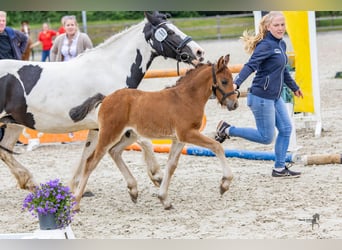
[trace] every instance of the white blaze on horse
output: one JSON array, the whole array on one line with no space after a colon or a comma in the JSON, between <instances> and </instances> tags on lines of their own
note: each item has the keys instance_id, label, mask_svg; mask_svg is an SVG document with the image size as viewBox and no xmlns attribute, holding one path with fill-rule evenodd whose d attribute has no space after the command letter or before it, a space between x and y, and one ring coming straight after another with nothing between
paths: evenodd
<instances>
[{"instance_id":1,"label":"white blaze on horse","mask_svg":"<svg viewBox=\"0 0 342 250\"><path fill-rule=\"evenodd\" d=\"M97 112L91 112L81 119L73 115L73 109L85 103L90 103L99 96L103 97L117 89L128 88L137 88L155 57L160 56L195 65L198 62L203 60L203 49L195 42L167 20L167 16L154 11L154 13L145 13L145 20L120 33L115 35L96 47L86 51L73 60L66 62L39 62L11 60L0 60L0 127L5 130L3 138L0 138L0 158L9 168L21 188L32 189L36 184L29 170L20 164L11 153L24 127L48 133L62 133L90 129L81 160L70 182L72 190L76 187L80 172L84 165L85 161L96 146L98 131ZM138 141L143 148L148 167L148 174L156 185L161 181L159 168L149 144L145 142ZM132 139L124 136L121 143L110 153L115 161L122 161L120 153Z\"/></svg>"},{"instance_id":2,"label":"white blaze on horse","mask_svg":"<svg viewBox=\"0 0 342 250\"><path fill-rule=\"evenodd\" d=\"M99 135L98 143L94 151L87 160L76 193L77 209L80 209L80 201L90 175L104 155L116 145L127 131L133 131L141 136L149 138L172 138L172 144L164 176L162 180L158 197L166 209L172 208L171 203L168 199L168 189L171 178L177 166L180 155L185 143L189 143L211 149L219 159L223 172L220 188L221 195L228 190L233 177L232 173L225 156L223 147L213 139L205 136L199 131L204 113L205 106L212 93L214 94L221 105L233 110L237 108L239 93L234 91L232 74L227 66L229 59L229 55L220 58L216 64L200 64L179 79L174 87L155 92L146 92L135 89L121 89L104 98L98 109ZM92 110L95 105L88 105L82 109ZM128 169L124 162L120 163L124 165L118 167Z\"/></svg>"}]
</instances>

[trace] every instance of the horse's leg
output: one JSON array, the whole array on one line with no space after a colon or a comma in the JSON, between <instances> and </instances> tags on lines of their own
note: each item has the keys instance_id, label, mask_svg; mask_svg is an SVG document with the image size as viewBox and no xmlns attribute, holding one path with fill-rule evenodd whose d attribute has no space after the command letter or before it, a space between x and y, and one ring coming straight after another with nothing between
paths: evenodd
<instances>
[{"instance_id":1,"label":"horse's leg","mask_svg":"<svg viewBox=\"0 0 342 250\"><path fill-rule=\"evenodd\" d=\"M203 135L197 130L191 130L193 131L188 131L181 136L181 140L195 145L207 148L213 151L219 160L221 166L223 170L223 176L221 181L220 190L221 195L227 191L232 181L233 177L232 171L227 162L224 151L222 145L213 139Z\"/></svg>"},{"instance_id":2,"label":"horse's leg","mask_svg":"<svg viewBox=\"0 0 342 250\"><path fill-rule=\"evenodd\" d=\"M166 168L164 175L159 191L158 197L166 210L171 209L172 207L171 201L168 200L168 190L170 183L172 175L173 175L176 168L183 148L185 144L177 141L173 141L171 147L167 163Z\"/></svg>"},{"instance_id":3,"label":"horse's leg","mask_svg":"<svg viewBox=\"0 0 342 250\"><path fill-rule=\"evenodd\" d=\"M137 134L133 131L129 129L117 144L109 150L109 153L119 169L127 182L127 186L129 190L129 193L133 202L136 202L138 196L137 181L133 176L125 163L122 158L122 153L125 148L133 143L137 141L141 147L144 154L144 159L147 165L147 172L149 176L152 181L156 186L160 186L162 178L162 172L160 171L160 167L153 153L152 143L149 140L139 139Z\"/></svg>"},{"instance_id":4,"label":"horse's leg","mask_svg":"<svg viewBox=\"0 0 342 250\"><path fill-rule=\"evenodd\" d=\"M14 158L13 154L9 153L2 149L0 149L0 159L3 160L17 180L18 186L23 189L33 190L36 185L37 185L32 175L29 170L22 165ZM23 129L23 127L16 125L12 124L8 124L5 130L4 136L0 142L0 145L12 151L13 151L14 146L18 139Z\"/></svg>"},{"instance_id":5,"label":"horse's leg","mask_svg":"<svg viewBox=\"0 0 342 250\"><path fill-rule=\"evenodd\" d=\"M91 154L92 153L93 153L96 147L98 139L98 130L89 130L87 138L85 143L80 161L78 165L75 169L72 177L69 182L69 186L72 192L74 193L79 183L79 181L81 177L82 169L84 168L86 161Z\"/></svg>"},{"instance_id":6,"label":"horse's leg","mask_svg":"<svg viewBox=\"0 0 342 250\"><path fill-rule=\"evenodd\" d=\"M144 159L146 163L147 171L148 175L155 186L159 187L162 181L163 175L162 171L160 170L160 166L156 159L151 141L142 138L138 138L137 142L140 146L142 149L143 154L144 152Z\"/></svg>"},{"instance_id":7,"label":"horse's leg","mask_svg":"<svg viewBox=\"0 0 342 250\"><path fill-rule=\"evenodd\" d=\"M90 175L96 167L99 162L103 157L105 154L107 150L104 148L97 147L94 152L90 155L86 162L86 164L83 169L81 177L75 193L76 203L74 210L78 211L80 208L80 202L83 194Z\"/></svg>"},{"instance_id":8,"label":"horse's leg","mask_svg":"<svg viewBox=\"0 0 342 250\"><path fill-rule=\"evenodd\" d=\"M123 150L125 150L125 148L133 143L137 140L137 134L133 133L134 132L130 130L125 133L122 137L120 141L108 151L110 155L114 161L127 182L127 186L130 197L133 202L136 203L138 196L137 182L136 180L123 160L122 155Z\"/></svg>"},{"instance_id":9,"label":"horse's leg","mask_svg":"<svg viewBox=\"0 0 342 250\"><path fill-rule=\"evenodd\" d=\"M107 123L102 124L102 128L98 135L98 141L95 149L87 159L84 167L80 170L82 170L78 186L75 193L76 203L75 210L80 210L80 202L90 175L96 167L105 154L115 145L119 142L122 136L120 128L116 128L116 131L111 128L110 120L106 121Z\"/></svg>"}]
</instances>

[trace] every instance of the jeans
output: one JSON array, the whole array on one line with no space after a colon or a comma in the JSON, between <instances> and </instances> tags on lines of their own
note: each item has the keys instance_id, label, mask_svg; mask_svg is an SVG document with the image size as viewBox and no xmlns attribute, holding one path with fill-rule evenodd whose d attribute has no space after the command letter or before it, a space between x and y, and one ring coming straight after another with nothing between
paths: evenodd
<instances>
[{"instance_id":1,"label":"jeans","mask_svg":"<svg viewBox=\"0 0 342 250\"><path fill-rule=\"evenodd\" d=\"M247 99L247 104L251 110L254 116L256 125L257 128L239 128L232 125L229 129L229 135L243 138L255 142L265 144L269 144L273 142L276 126L278 133L275 143L275 162L274 164L275 168L280 168L285 166L285 161L290 139L292 127L291 122L286 105L282 98L275 100L265 99L254 95L248 92Z\"/></svg>"},{"instance_id":2,"label":"jeans","mask_svg":"<svg viewBox=\"0 0 342 250\"><path fill-rule=\"evenodd\" d=\"M42 53L42 62L45 62L46 60L47 58L49 62L50 60L50 50L43 50Z\"/></svg>"}]
</instances>

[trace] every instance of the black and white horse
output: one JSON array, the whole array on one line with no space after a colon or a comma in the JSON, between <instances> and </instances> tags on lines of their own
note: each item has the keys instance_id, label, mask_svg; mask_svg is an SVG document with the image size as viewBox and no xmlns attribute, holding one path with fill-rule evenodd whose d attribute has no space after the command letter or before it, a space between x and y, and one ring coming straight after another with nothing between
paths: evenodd
<instances>
[{"instance_id":1,"label":"black and white horse","mask_svg":"<svg viewBox=\"0 0 342 250\"><path fill-rule=\"evenodd\" d=\"M89 154L94 151L98 137L97 111L95 109L83 118L74 116L73 110L80 105L97 100L99 96L104 96L118 89L125 88L137 88L153 60L158 56L175 59L186 63L193 64L203 60L204 51L199 45L168 21L166 15L156 12L146 13L143 21L112 37L96 47L86 51L71 61L65 62L40 62L9 60L0 60L0 126L6 129L0 143L0 159L5 163L16 178L21 189L32 189L36 184L30 171L18 162L11 153L24 127L26 127L47 133L64 133L88 129L89 133L84 148L81 160L69 184L73 191L76 187L80 173ZM150 141L137 140L143 148L146 162L148 166L148 173L152 181L158 186L162 176L152 151ZM128 169L121 164L121 154L125 147L137 139L134 133L128 133L122 139L120 143L113 148L110 153L125 178L131 175ZM128 183L128 187L136 188L136 183Z\"/></svg>"}]
</instances>

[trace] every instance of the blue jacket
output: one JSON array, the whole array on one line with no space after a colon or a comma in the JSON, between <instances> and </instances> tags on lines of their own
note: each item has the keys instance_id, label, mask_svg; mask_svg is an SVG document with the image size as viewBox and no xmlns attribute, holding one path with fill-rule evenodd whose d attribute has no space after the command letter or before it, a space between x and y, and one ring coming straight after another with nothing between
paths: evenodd
<instances>
[{"instance_id":1,"label":"blue jacket","mask_svg":"<svg viewBox=\"0 0 342 250\"><path fill-rule=\"evenodd\" d=\"M286 47L286 43L281 39L276 39L269 31L265 38L258 43L252 55L249 60L244 66L240 72L236 77L234 81L238 87L244 82L249 75L256 71L250 90L251 93L255 95L263 98L276 100L280 97L284 82L293 92L298 91L299 87L291 76L286 66L287 62Z\"/></svg>"},{"instance_id":2,"label":"blue jacket","mask_svg":"<svg viewBox=\"0 0 342 250\"><path fill-rule=\"evenodd\" d=\"M8 34L14 55L15 59L21 60L22 58L22 52L23 54L25 50L28 43L28 39L26 35L19 31L11 29L13 28L7 27L6 26L5 30L7 33Z\"/></svg>"}]
</instances>

